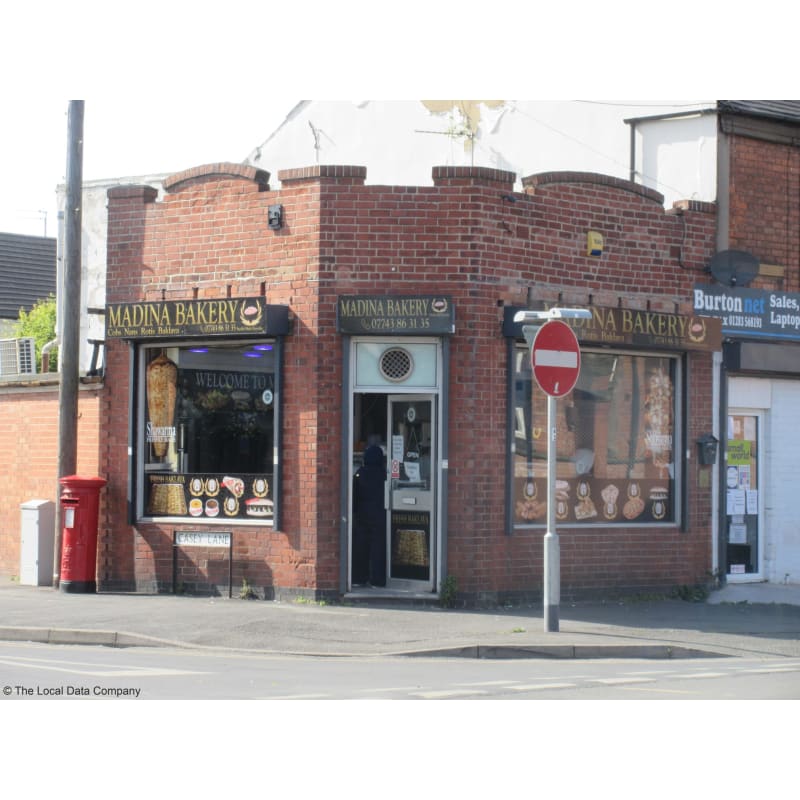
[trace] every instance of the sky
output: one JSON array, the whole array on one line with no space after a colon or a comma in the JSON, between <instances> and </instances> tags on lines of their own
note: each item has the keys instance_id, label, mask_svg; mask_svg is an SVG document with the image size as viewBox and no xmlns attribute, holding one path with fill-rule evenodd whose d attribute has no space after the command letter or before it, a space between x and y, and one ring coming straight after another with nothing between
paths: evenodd
<instances>
[{"instance_id":1,"label":"sky","mask_svg":"<svg viewBox=\"0 0 800 800\"><path fill-rule=\"evenodd\" d=\"M213 161L241 161L279 126L301 99L401 99L493 96L535 99L610 98L662 100L666 97L777 97L781 88L777 77L794 75L793 66L781 70L780 56L791 65L790 26L775 28L766 12L775 0L762 0L765 16L747 19L748 48L734 52L732 30L745 35L740 26L717 13L718 5L697 0L688 19L684 6L659 21L659 38L652 39L637 0L608 0L601 18L585 11L592 6L565 0L554 9L497 0L489 7L475 0L435 4L420 0L385 6L364 0L341 0L337 4L313 3L272 4L248 0L227 0L222 4L143 0L133 4L110 4L97 0L43 1L4 11L4 39L0 54L0 232L56 236L56 187L66 181L69 100L84 99L83 179L87 181L173 172ZM776 71L762 90L748 95L740 77L775 60ZM769 40L768 57L757 49ZM768 33L768 40L758 36L760 26Z\"/></svg>"},{"instance_id":2,"label":"sky","mask_svg":"<svg viewBox=\"0 0 800 800\"><path fill-rule=\"evenodd\" d=\"M202 164L223 161L241 162L280 125L297 101L289 98L255 103L236 96L210 98L122 97L100 95L96 97L39 98L17 104L9 124L3 124L0 134L0 232L53 237L57 235L57 186L65 184L67 166L70 100L84 99L82 172L84 181L175 172Z\"/></svg>"}]
</instances>

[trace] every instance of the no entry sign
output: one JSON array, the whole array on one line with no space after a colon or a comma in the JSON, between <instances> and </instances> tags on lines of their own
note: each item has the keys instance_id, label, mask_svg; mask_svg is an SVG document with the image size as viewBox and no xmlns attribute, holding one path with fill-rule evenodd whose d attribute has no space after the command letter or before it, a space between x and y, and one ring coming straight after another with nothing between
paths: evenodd
<instances>
[{"instance_id":1,"label":"no entry sign","mask_svg":"<svg viewBox=\"0 0 800 800\"><path fill-rule=\"evenodd\" d=\"M545 323L539 330L534 339L531 354L531 363L534 376L541 389L551 397L561 397L567 394L575 387L580 371L580 352L577 338L569 325L558 320L553 320Z\"/></svg>"}]
</instances>

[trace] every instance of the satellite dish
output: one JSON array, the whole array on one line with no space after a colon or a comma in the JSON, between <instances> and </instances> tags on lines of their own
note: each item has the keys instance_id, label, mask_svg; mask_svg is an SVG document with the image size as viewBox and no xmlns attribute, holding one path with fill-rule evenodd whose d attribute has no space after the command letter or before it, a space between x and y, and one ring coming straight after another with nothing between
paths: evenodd
<instances>
[{"instance_id":1,"label":"satellite dish","mask_svg":"<svg viewBox=\"0 0 800 800\"><path fill-rule=\"evenodd\" d=\"M708 265L707 269L719 283L732 287L749 285L759 272L759 261L751 254L745 251L733 250L725 250L714 255Z\"/></svg>"}]
</instances>

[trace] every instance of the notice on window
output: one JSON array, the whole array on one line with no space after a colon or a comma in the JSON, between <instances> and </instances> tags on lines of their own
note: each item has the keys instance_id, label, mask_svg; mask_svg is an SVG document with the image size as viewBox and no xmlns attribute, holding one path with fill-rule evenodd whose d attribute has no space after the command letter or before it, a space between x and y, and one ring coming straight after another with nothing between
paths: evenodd
<instances>
[{"instance_id":1,"label":"notice on window","mask_svg":"<svg viewBox=\"0 0 800 800\"><path fill-rule=\"evenodd\" d=\"M750 464L746 465L743 465L738 468L738 487L747 490L750 488L750 475L751 477Z\"/></svg>"},{"instance_id":2,"label":"notice on window","mask_svg":"<svg viewBox=\"0 0 800 800\"><path fill-rule=\"evenodd\" d=\"M758 514L758 490L746 490L746 513L752 515Z\"/></svg>"},{"instance_id":3,"label":"notice on window","mask_svg":"<svg viewBox=\"0 0 800 800\"><path fill-rule=\"evenodd\" d=\"M409 481L416 482L420 481L420 468L419 463L406 461L404 464L405 471Z\"/></svg>"},{"instance_id":4,"label":"notice on window","mask_svg":"<svg viewBox=\"0 0 800 800\"><path fill-rule=\"evenodd\" d=\"M746 510L746 502L745 491L741 489L729 489L727 492L727 514L732 516L735 515L744 515Z\"/></svg>"},{"instance_id":5,"label":"notice on window","mask_svg":"<svg viewBox=\"0 0 800 800\"><path fill-rule=\"evenodd\" d=\"M747 540L747 528L745 523L735 524L732 523L729 528L729 544L746 544Z\"/></svg>"}]
</instances>

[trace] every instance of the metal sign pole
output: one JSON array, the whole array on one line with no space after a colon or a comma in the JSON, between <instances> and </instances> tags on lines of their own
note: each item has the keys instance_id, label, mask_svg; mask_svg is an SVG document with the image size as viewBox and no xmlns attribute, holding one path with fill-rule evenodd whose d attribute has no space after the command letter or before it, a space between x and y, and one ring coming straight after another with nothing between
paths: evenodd
<instances>
[{"instance_id":1,"label":"metal sign pole","mask_svg":"<svg viewBox=\"0 0 800 800\"><path fill-rule=\"evenodd\" d=\"M542 386L548 397L547 410L548 443L547 448L547 529L544 539L543 578L544 583L543 604L544 628L546 632L559 632L560 580L560 548L556 525L557 438L557 396L571 391L577 379L580 363L577 339L570 333L568 338L574 343L574 348L562 346L564 351L577 353L574 364L559 358L560 353L556 353L556 360L545 359L543 363L548 366L577 367L576 373L568 377L569 385L560 385L559 376L546 388ZM514 321L521 323L541 322L559 319L589 319L592 313L586 309L553 308L547 311L520 311L515 314ZM532 378L542 385L534 363L534 344L541 328L523 324L522 330L531 351ZM547 384L546 378L542 374L542 379ZM563 340L563 335L558 337Z\"/></svg>"},{"instance_id":2,"label":"metal sign pole","mask_svg":"<svg viewBox=\"0 0 800 800\"><path fill-rule=\"evenodd\" d=\"M548 396L547 407L548 442L547 451L547 485L548 489L547 516L547 529L544 539L544 600L543 604L544 620L544 628L546 632L559 632L560 582L560 548L556 525L557 435L556 396Z\"/></svg>"}]
</instances>

